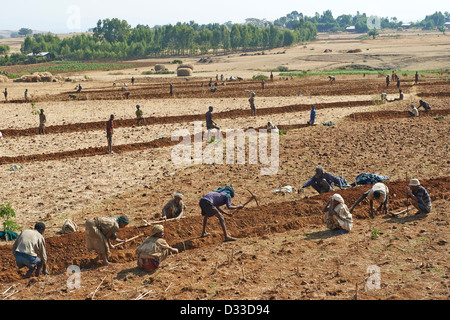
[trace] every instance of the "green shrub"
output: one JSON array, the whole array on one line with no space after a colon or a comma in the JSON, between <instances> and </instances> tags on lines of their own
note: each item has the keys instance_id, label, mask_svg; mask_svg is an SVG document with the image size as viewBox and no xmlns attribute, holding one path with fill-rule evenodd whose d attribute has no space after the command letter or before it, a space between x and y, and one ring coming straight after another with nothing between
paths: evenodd
<instances>
[{"instance_id":1,"label":"green shrub","mask_svg":"<svg viewBox=\"0 0 450 320\"><path fill-rule=\"evenodd\" d=\"M255 75L251 78L254 80L264 80L268 79L268 77L264 75Z\"/></svg>"},{"instance_id":2,"label":"green shrub","mask_svg":"<svg viewBox=\"0 0 450 320\"><path fill-rule=\"evenodd\" d=\"M10 202L6 202L1 205L0 206L0 216L3 220L3 230L6 231L14 232L22 228L21 227L21 226L14 222L13 218L15 218L15 212Z\"/></svg>"}]
</instances>

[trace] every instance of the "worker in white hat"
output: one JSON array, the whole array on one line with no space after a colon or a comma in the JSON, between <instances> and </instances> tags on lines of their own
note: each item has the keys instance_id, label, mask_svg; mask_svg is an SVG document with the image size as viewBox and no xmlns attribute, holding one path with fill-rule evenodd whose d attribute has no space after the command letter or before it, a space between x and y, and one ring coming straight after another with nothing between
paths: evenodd
<instances>
[{"instance_id":1,"label":"worker in white hat","mask_svg":"<svg viewBox=\"0 0 450 320\"><path fill-rule=\"evenodd\" d=\"M432 206L430 197L427 191L424 187L420 185L419 179L411 179L409 185L404 188L406 192L411 198L411 202L413 206L417 209L416 215L421 214L427 214L431 212Z\"/></svg>"},{"instance_id":2,"label":"worker in white hat","mask_svg":"<svg viewBox=\"0 0 450 320\"><path fill-rule=\"evenodd\" d=\"M176 192L174 195L173 199L169 200L162 210L162 215L163 219L181 218L183 215L186 207L183 201L182 202L183 197L184 197L182 193Z\"/></svg>"},{"instance_id":3,"label":"worker in white hat","mask_svg":"<svg viewBox=\"0 0 450 320\"><path fill-rule=\"evenodd\" d=\"M344 201L343 197L338 194L334 194L330 199L323 209L323 212L325 212L324 221L328 228L338 233L346 233L351 231L353 226L353 222L352 215Z\"/></svg>"}]
</instances>

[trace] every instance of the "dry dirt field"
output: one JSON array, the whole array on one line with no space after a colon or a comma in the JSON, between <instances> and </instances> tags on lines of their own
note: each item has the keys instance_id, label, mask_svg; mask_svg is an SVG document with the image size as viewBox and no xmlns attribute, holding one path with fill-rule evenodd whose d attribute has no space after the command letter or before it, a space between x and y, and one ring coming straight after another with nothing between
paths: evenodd
<instances>
[{"instance_id":1,"label":"dry dirt field","mask_svg":"<svg viewBox=\"0 0 450 320\"><path fill-rule=\"evenodd\" d=\"M449 132L450 86L449 75L424 74L416 86L412 76L401 77L405 100L380 104L376 102L382 92L387 92L389 101L399 96L395 84L386 89L384 78L373 75L338 76L335 84L330 84L325 76L283 79L276 72L274 82L266 80L264 90L252 75L269 74L268 70L285 64L291 70L316 70L352 64L407 70L429 70L450 68L450 40L442 34L416 34L410 33L373 40L356 40L351 36L333 38L322 34L316 42L258 55L210 56L212 63L198 63L199 57L182 60L194 64L194 75L188 80L171 75L146 76L140 75L157 63L168 63L168 59L140 60L140 67L123 70L118 74L97 71L66 75L83 84L83 91L72 101L68 95L74 92L75 83L1 83L9 92L9 102L1 101L0 179L2 183L0 202L10 201L16 212L16 221L24 228L32 228L36 221L45 221L49 276L24 280L24 270L17 269L11 250L12 242L2 241L0 247L0 295L3 300L263 300L449 300L449 247L448 243L450 182ZM209 105L214 106L214 119L222 129L263 129L269 120L285 133L279 136L279 166L275 175L261 175L262 164L177 164L171 161L172 149L180 142L170 140L175 129L185 129L194 134L194 122L203 120ZM350 234L336 235L323 224L322 209L333 192L319 195L309 188L303 193L274 193L283 186L293 186L295 191L312 176L317 165L353 184L357 175L364 172L386 176L391 195L389 208L392 213L407 208L408 214L392 217L379 214L369 219L367 202L362 202L354 211L354 229ZM162 207L176 191L184 193L187 207L184 219L164 222L166 240L180 252L167 258L158 273L148 274L137 269L135 249L150 231L143 223L159 220ZM124 214L130 218L132 224L118 233L119 238L143 237L112 250L111 265L102 268L94 253L85 250L84 220L97 216L117 217ZM232 185L237 191L232 203L241 204L249 199L247 188L258 196L259 206L254 202L225 219L229 232L238 241L225 244L218 220L212 217L207 224L211 237L200 238L202 223L198 202L204 194L224 185ZM417 177L431 194L434 209L427 217L417 216L404 191L407 179ZM31 104L23 101L25 87L29 90L37 109L44 109L48 120L45 135L38 135L38 116L32 114ZM105 123L111 113L116 115L113 155L106 154ZM337 189L350 207L371 185ZM429 102L433 110L416 118L408 117L409 104L422 98ZM81 267L81 288L69 288L67 268L73 265ZM221 85L213 94L207 84L216 74L243 78ZM79 225L80 231L65 235L57 235L65 219L71 219ZM136 104L142 106L148 125L137 126L134 115ZM248 104L249 93L244 90L256 91L257 116L251 116ZM317 126L306 126L312 103L317 111ZM129 84L130 98L124 100L120 86L113 88L112 82ZM378 270L379 282L370 282L374 276L369 270ZM345 51L359 48L363 52L350 54ZM169 82L174 84L173 97L169 93ZM22 170L8 171L14 165L20 165ZM137 78L134 86L129 82L132 75ZM203 149L212 144L208 141L203 141ZM328 47L333 53L323 53Z\"/></svg>"}]
</instances>

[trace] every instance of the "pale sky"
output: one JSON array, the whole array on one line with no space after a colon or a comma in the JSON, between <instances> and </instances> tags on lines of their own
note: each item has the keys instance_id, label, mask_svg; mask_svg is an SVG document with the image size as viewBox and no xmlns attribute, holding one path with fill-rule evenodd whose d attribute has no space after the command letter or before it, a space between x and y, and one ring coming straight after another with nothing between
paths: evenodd
<instances>
[{"instance_id":1,"label":"pale sky","mask_svg":"<svg viewBox=\"0 0 450 320\"><path fill-rule=\"evenodd\" d=\"M54 33L79 32L95 27L98 19L115 18L126 20L133 28L138 24L148 25L152 27L156 25L175 24L179 22L188 22L192 20L199 24L222 23L229 21L236 23L244 23L246 18L257 18L272 21L285 15L295 10L308 16L312 16L317 12L321 14L330 8L335 18L342 14L348 14L365 13L369 16L394 17L405 23L418 21L437 11L450 11L449 0L373 0L369 1L341 0L318 0L314 1L296 0L202 0L108 0L2 0L0 19L0 30L17 30L24 27L40 31L49 31Z\"/></svg>"}]
</instances>

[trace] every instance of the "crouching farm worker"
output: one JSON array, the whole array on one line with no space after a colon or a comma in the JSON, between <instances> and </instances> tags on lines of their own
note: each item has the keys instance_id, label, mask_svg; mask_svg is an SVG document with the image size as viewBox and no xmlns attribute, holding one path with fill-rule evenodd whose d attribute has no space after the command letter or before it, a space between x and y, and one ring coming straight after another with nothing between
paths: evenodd
<instances>
[{"instance_id":1,"label":"crouching farm worker","mask_svg":"<svg viewBox=\"0 0 450 320\"><path fill-rule=\"evenodd\" d=\"M45 240L43 236L45 229L44 223L40 222L35 224L34 230L24 230L16 240L13 245L12 249L17 265L20 269L24 267L28 267L28 270L24 278L29 278L35 270L36 277L39 277L41 270L46 275L48 274L46 265L47 261L46 249L45 244ZM39 259L37 252L39 252Z\"/></svg>"},{"instance_id":2,"label":"crouching farm worker","mask_svg":"<svg viewBox=\"0 0 450 320\"><path fill-rule=\"evenodd\" d=\"M324 221L329 229L333 230L337 233L346 233L351 231L353 226L353 221L352 216L341 195L335 193L330 199L323 209L323 212L325 212Z\"/></svg>"},{"instance_id":3,"label":"crouching farm worker","mask_svg":"<svg viewBox=\"0 0 450 320\"><path fill-rule=\"evenodd\" d=\"M117 238L117 235L116 235L120 228L124 228L129 224L129 220L126 216L122 216L118 218L106 217L97 217L86 221L86 244L89 251L95 250L103 262L103 267L109 264L108 258L110 257L110 251L113 247L110 240L115 240L119 242L123 242L123 240Z\"/></svg>"},{"instance_id":4,"label":"crouching farm worker","mask_svg":"<svg viewBox=\"0 0 450 320\"><path fill-rule=\"evenodd\" d=\"M164 238L164 227L161 225L154 225L151 231L151 235L147 238L144 241L136 250L136 254L138 255L138 259L137 263L139 268L143 270L152 272L156 271L159 267L162 261L166 259L169 253L178 253L178 249L170 247Z\"/></svg>"},{"instance_id":5,"label":"crouching farm worker","mask_svg":"<svg viewBox=\"0 0 450 320\"><path fill-rule=\"evenodd\" d=\"M432 207L431 199L427 191L424 187L420 185L419 179L411 179L410 181L409 188L407 185L405 188L406 193L411 197L411 202L413 206L417 209L416 215L423 214L430 214Z\"/></svg>"},{"instance_id":6,"label":"crouching farm worker","mask_svg":"<svg viewBox=\"0 0 450 320\"><path fill-rule=\"evenodd\" d=\"M169 200L162 210L162 215L163 219L166 219L181 218L183 215L186 207L182 200L184 196L180 193L176 192L173 199Z\"/></svg>"}]
</instances>

